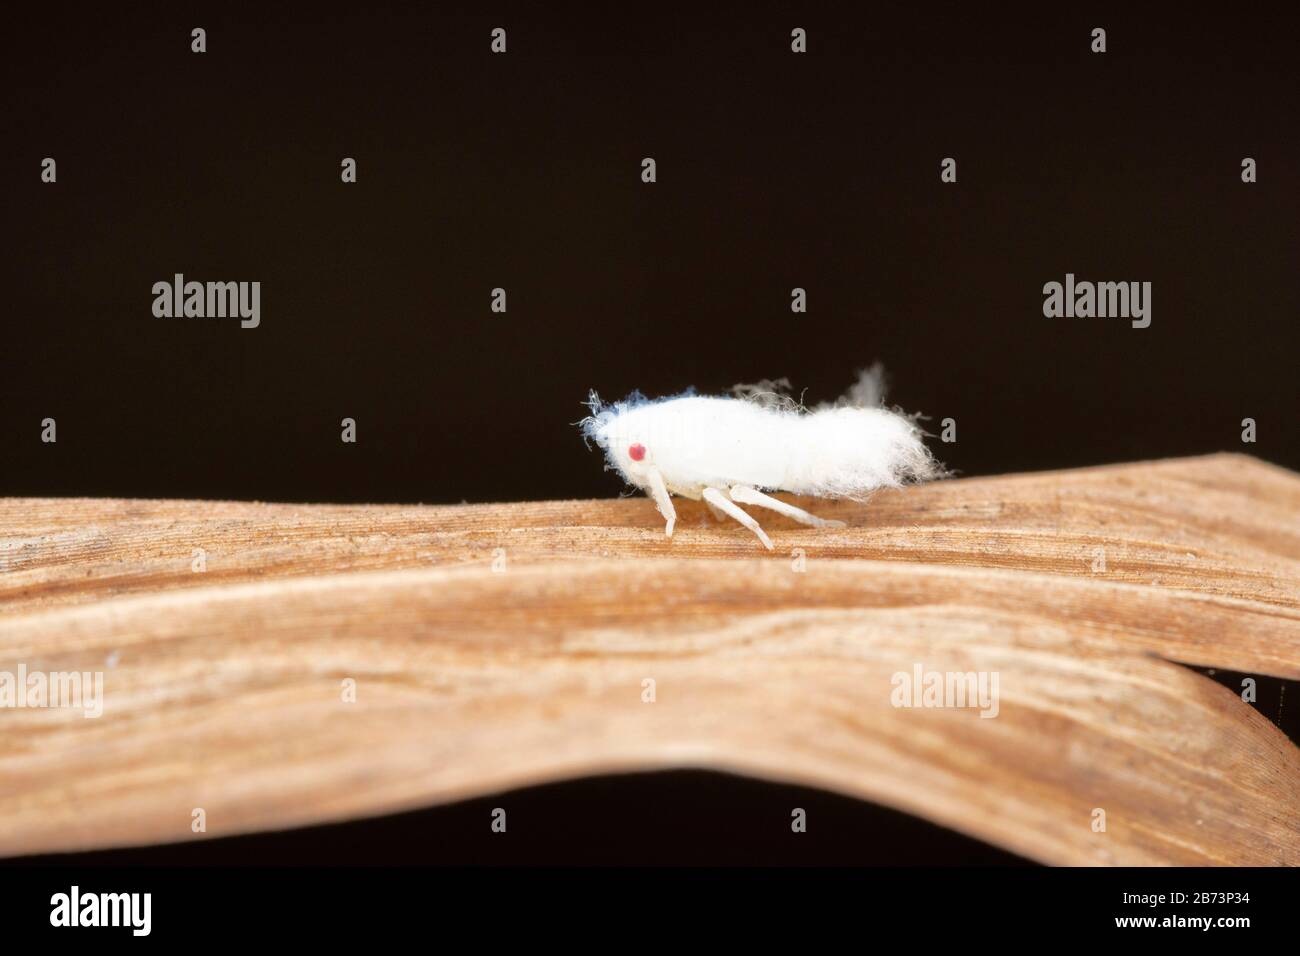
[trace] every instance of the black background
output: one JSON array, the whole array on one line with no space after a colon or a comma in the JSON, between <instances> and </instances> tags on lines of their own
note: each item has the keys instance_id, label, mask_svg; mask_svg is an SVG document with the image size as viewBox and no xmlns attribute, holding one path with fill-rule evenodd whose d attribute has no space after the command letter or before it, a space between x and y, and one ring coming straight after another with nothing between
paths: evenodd
<instances>
[{"instance_id":1,"label":"black background","mask_svg":"<svg viewBox=\"0 0 1300 956\"><path fill-rule=\"evenodd\" d=\"M0 202L9 243L0 271L7 296L0 396L0 493L356 502L446 502L608 496L620 489L573 427L589 387L612 399L638 388L651 395L786 375L810 402L835 397L874 358L885 362L900 406L958 422L958 442L935 447L948 466L976 475L1234 450L1300 469L1296 408L1298 176L1296 13L1093 5L1028 13L999 6L741 4L496 6L483 15L429 5L273 6L168 3L16 8L6 12ZM155 319L151 286L179 271L189 279L262 282L262 327L243 331L236 320ZM1152 326L1140 331L1121 319L1045 319L1041 286L1070 272L1082 279L1153 282ZM701 834L666 824L656 838L696 847ZM790 795L754 782L747 793L784 809ZM864 807L877 841L900 829ZM510 52L490 54L489 31L506 27ZM809 54L790 53L792 27L808 29ZM809 313L790 313L792 287L808 289ZM359 183L340 183L341 158L357 158ZM1108 29L1108 53L1089 52L1092 27ZM958 183L940 183L939 162L957 158ZM509 312L490 312L490 289L507 289ZM190 53L192 27L207 29L208 53ZM58 160L58 184L39 181L44 156ZM357 419L359 442L340 442L341 418ZM40 442L42 418L58 420L58 444ZM1258 160L1259 182L1240 182L1244 156ZM1258 444L1241 444L1244 417L1258 420ZM658 183L640 182L644 156L657 159ZM569 794L598 803L589 781ZM678 786L724 786L683 775ZM955 835L948 858L967 859Z\"/></svg>"},{"instance_id":2,"label":"black background","mask_svg":"<svg viewBox=\"0 0 1300 956\"><path fill-rule=\"evenodd\" d=\"M241 7L105 5L9 13L3 187L10 246L0 443L4 494L178 496L305 501L454 502L610 495L620 487L573 429L589 387L616 398L636 387L651 395L787 375L811 402L839 395L860 365L884 360L900 406L958 422L958 440L939 455L966 475L1062 467L1234 449L1300 468L1296 379L1300 174L1294 41L1300 17L1106 8L1014 14L989 7L758 5L498 8L482 15L420 8ZM151 286L179 271L192 279L262 281L262 327L244 331L235 320L155 319ZM1153 282L1152 327L1138 331L1120 319L1044 319L1042 285L1065 277ZM792 26L809 30L810 53L789 52ZM489 31L506 26L510 52L490 54ZM1089 52L1091 27L1108 28L1108 53ZM208 53L190 53L190 28L208 30ZM58 184L40 183L40 160L57 158ZM340 183L342 157L358 159L359 182ZM808 289L808 315L790 313L794 286ZM959 182L940 183L939 161L957 158ZM489 312L491 288L507 289L509 312ZM357 419L358 444L340 442L341 418ZM1242 418L1258 420L1258 444L1241 444ZM642 157L658 160L658 183L640 182ZM1241 183L1242 157L1258 160L1259 182ZM58 420L58 444L40 442L40 421Z\"/></svg>"}]
</instances>

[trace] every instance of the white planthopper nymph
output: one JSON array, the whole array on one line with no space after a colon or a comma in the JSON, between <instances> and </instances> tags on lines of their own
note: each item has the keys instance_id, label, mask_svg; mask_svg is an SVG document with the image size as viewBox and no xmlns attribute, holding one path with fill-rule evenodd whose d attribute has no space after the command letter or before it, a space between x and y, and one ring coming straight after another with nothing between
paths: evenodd
<instances>
[{"instance_id":1,"label":"white planthopper nymph","mask_svg":"<svg viewBox=\"0 0 1300 956\"><path fill-rule=\"evenodd\" d=\"M666 522L666 535L672 536L676 517L670 494L705 501L717 517L729 516L754 532L769 550L774 546L761 527L739 504L764 507L811 526L843 526L843 522L822 519L764 493L772 490L825 498L861 498L878 489L941 477L945 473L922 442L922 433L910 416L884 408L881 370L878 365L860 374L857 384L839 402L808 409L774 388L783 383L736 387L734 397L697 395L692 392L651 401L636 393L620 403L603 404L593 390L588 403L592 414L579 423L585 436L604 449L608 462L628 483L649 492Z\"/></svg>"}]
</instances>

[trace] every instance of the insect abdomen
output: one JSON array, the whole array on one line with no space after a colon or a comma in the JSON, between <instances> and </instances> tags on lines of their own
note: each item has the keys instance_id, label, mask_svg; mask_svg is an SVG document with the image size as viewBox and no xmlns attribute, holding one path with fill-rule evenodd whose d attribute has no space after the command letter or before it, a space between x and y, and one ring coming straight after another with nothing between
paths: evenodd
<instances>
[{"instance_id":1,"label":"insect abdomen","mask_svg":"<svg viewBox=\"0 0 1300 956\"><path fill-rule=\"evenodd\" d=\"M811 413L799 418L798 441L800 448L791 458L788 483L783 489L793 493L824 497L859 497L882 487L896 487L905 483L934 477L938 468L923 442L919 430L908 418L881 408L837 407Z\"/></svg>"}]
</instances>

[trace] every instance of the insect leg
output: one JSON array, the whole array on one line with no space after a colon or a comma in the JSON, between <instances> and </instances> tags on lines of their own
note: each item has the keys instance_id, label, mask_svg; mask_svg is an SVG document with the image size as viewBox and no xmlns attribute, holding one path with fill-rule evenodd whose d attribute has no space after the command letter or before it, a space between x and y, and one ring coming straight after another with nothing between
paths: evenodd
<instances>
[{"instance_id":1,"label":"insect leg","mask_svg":"<svg viewBox=\"0 0 1300 956\"><path fill-rule=\"evenodd\" d=\"M774 546L766 534L755 520L730 500L717 488L710 487L703 490L703 499L713 505L755 533L768 550L773 550Z\"/></svg>"},{"instance_id":2,"label":"insect leg","mask_svg":"<svg viewBox=\"0 0 1300 956\"><path fill-rule=\"evenodd\" d=\"M764 507L789 517L803 524L818 527L846 527L845 522L835 519L824 519L780 500L767 495L751 487L742 485L735 485L730 488L730 497L735 501Z\"/></svg>"},{"instance_id":3,"label":"insect leg","mask_svg":"<svg viewBox=\"0 0 1300 956\"><path fill-rule=\"evenodd\" d=\"M651 469L648 476L652 495L659 511L666 521L665 533L667 537L672 537L676 518L676 511L661 475L657 469Z\"/></svg>"}]
</instances>

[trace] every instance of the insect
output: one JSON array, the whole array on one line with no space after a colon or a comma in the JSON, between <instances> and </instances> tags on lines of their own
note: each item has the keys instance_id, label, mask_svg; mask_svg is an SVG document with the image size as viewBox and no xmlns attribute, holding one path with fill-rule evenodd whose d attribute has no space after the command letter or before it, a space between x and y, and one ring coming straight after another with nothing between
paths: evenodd
<instances>
[{"instance_id":1,"label":"insect","mask_svg":"<svg viewBox=\"0 0 1300 956\"><path fill-rule=\"evenodd\" d=\"M774 545L757 521L739 506L743 504L769 509L812 527L844 526L841 521L823 519L765 493L778 490L813 497L862 499L876 489L942 477L944 472L925 445L913 417L883 408L883 375L878 364L860 374L857 382L839 402L808 409L784 393L785 380L735 387L733 396L702 396L689 392L651 401L636 391L624 401L604 404L593 390L587 403L592 413L579 423L585 438L595 441L607 456L606 468L616 470L626 482L649 493L666 522L665 535L672 537L677 515L670 495L705 501L717 519L732 518L753 532L769 551Z\"/></svg>"}]
</instances>

